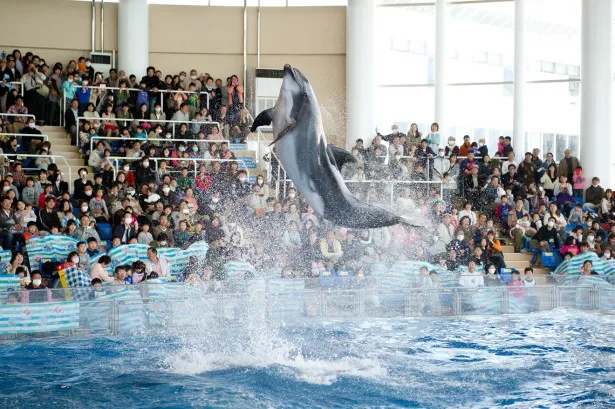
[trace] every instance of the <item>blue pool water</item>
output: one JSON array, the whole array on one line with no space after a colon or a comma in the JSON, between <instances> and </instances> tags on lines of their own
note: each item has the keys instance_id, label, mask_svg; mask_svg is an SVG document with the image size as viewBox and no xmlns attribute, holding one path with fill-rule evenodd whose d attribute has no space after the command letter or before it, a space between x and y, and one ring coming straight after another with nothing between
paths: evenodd
<instances>
[{"instance_id":1,"label":"blue pool water","mask_svg":"<svg viewBox=\"0 0 615 409\"><path fill-rule=\"evenodd\" d=\"M615 408L615 315L558 310L517 316L402 319L371 319L367 321L305 323L274 328L242 326L219 329L195 325L185 331L145 333L130 336L39 339L0 341L0 408L203 408L207 407L256 408L420 407L427 408L478 407L539 408L592 406L598 408Z\"/></svg>"}]
</instances>

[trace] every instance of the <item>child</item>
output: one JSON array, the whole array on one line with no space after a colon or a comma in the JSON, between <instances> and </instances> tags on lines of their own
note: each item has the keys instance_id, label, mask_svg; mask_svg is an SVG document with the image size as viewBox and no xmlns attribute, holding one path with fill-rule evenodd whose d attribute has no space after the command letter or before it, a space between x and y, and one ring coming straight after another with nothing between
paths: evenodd
<instances>
[{"instance_id":1,"label":"child","mask_svg":"<svg viewBox=\"0 0 615 409\"><path fill-rule=\"evenodd\" d=\"M37 200L40 193L34 185L34 180L31 176L26 179L26 185L23 189L22 193L22 197L23 201L27 204L33 205L37 203Z\"/></svg>"},{"instance_id":2,"label":"child","mask_svg":"<svg viewBox=\"0 0 615 409\"><path fill-rule=\"evenodd\" d=\"M103 284L102 280L99 278L93 278L91 282L92 288L93 286L93 291L90 295L90 299L98 298L98 297L106 295L106 293L103 289L102 283Z\"/></svg>"},{"instance_id":3,"label":"child","mask_svg":"<svg viewBox=\"0 0 615 409\"><path fill-rule=\"evenodd\" d=\"M508 196L506 195L502 195L501 198L501 204L496 208L496 212L495 215L497 219L502 225L506 225L507 223L509 213L512 211L512 207L508 203Z\"/></svg>"},{"instance_id":4,"label":"child","mask_svg":"<svg viewBox=\"0 0 615 409\"><path fill-rule=\"evenodd\" d=\"M133 138L139 139L144 141L147 140L147 134L144 129L144 127L140 124L136 126L136 131L133 135Z\"/></svg>"},{"instance_id":5,"label":"child","mask_svg":"<svg viewBox=\"0 0 615 409\"><path fill-rule=\"evenodd\" d=\"M27 230L24 234L24 239L26 242L31 238L40 236L40 235L37 228L37 224L35 221L31 221L27 223Z\"/></svg>"},{"instance_id":6,"label":"child","mask_svg":"<svg viewBox=\"0 0 615 409\"><path fill-rule=\"evenodd\" d=\"M111 242L112 246L108 249L110 250L120 246L121 244L121 238L117 236L113 236Z\"/></svg>"},{"instance_id":7,"label":"child","mask_svg":"<svg viewBox=\"0 0 615 409\"><path fill-rule=\"evenodd\" d=\"M196 83L190 83L188 88L190 92L187 97L186 103L188 106L190 116L190 120L194 118L196 112L199 111L200 103L200 95L196 91Z\"/></svg>"},{"instance_id":8,"label":"child","mask_svg":"<svg viewBox=\"0 0 615 409\"><path fill-rule=\"evenodd\" d=\"M524 284L522 280L521 282L521 277L519 271L516 270L512 272L512 281L510 281L506 286L511 287L509 290L510 293L517 298L523 298L524 294L524 290L523 288Z\"/></svg>"},{"instance_id":9,"label":"child","mask_svg":"<svg viewBox=\"0 0 615 409\"><path fill-rule=\"evenodd\" d=\"M100 253L100 251L98 248L98 244L97 240L93 237L90 237L87 241L87 248L86 252L90 258L94 257Z\"/></svg>"},{"instance_id":10,"label":"child","mask_svg":"<svg viewBox=\"0 0 615 409\"><path fill-rule=\"evenodd\" d=\"M498 156L503 156L504 148L504 139L506 139L502 136L501 136L498 138L497 151Z\"/></svg>"},{"instance_id":11,"label":"child","mask_svg":"<svg viewBox=\"0 0 615 409\"><path fill-rule=\"evenodd\" d=\"M139 244L143 244L150 245L150 244L153 240L153 236L152 235L149 231L150 226L148 223L144 223L141 227L141 231L138 235L137 240Z\"/></svg>"},{"instance_id":12,"label":"child","mask_svg":"<svg viewBox=\"0 0 615 409\"><path fill-rule=\"evenodd\" d=\"M68 209L65 213L65 217L61 220L61 224L63 229L66 229L68 222L72 220L76 226L76 227L80 227L80 223L78 219L75 216L72 211L72 209Z\"/></svg>"},{"instance_id":13,"label":"child","mask_svg":"<svg viewBox=\"0 0 615 409\"><path fill-rule=\"evenodd\" d=\"M578 166L575 170L573 176L573 193L575 198L583 198L583 193L585 182L585 176L584 178L582 167Z\"/></svg>"},{"instance_id":14,"label":"child","mask_svg":"<svg viewBox=\"0 0 615 409\"><path fill-rule=\"evenodd\" d=\"M88 248L86 243L82 241L78 243L77 244L77 251L79 258L79 264L83 266L89 266L90 264L90 257L87 251Z\"/></svg>"},{"instance_id":15,"label":"child","mask_svg":"<svg viewBox=\"0 0 615 409\"><path fill-rule=\"evenodd\" d=\"M569 217L568 218L568 224L573 226L582 223L583 217L582 204L576 204L574 208L570 213Z\"/></svg>"},{"instance_id":16,"label":"child","mask_svg":"<svg viewBox=\"0 0 615 409\"><path fill-rule=\"evenodd\" d=\"M147 88L147 84L145 81L141 81L140 84L140 89L137 94L136 103L136 107L142 107L140 106L144 104L147 105L148 103L148 93L146 89Z\"/></svg>"}]
</instances>

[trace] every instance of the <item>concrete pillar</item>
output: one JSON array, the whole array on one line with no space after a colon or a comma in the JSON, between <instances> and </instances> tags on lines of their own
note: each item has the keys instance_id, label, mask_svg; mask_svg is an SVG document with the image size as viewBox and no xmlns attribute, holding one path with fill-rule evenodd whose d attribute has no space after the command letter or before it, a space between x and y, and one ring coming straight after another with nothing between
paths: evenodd
<instances>
[{"instance_id":1,"label":"concrete pillar","mask_svg":"<svg viewBox=\"0 0 615 409\"><path fill-rule=\"evenodd\" d=\"M118 12L118 68L126 72L127 77L131 74L135 74L138 80L145 75L149 60L148 56L149 52L149 27L148 0L120 0Z\"/></svg>"},{"instance_id":2,"label":"concrete pillar","mask_svg":"<svg viewBox=\"0 0 615 409\"><path fill-rule=\"evenodd\" d=\"M526 85L525 81L525 16L526 0L515 0L515 32L514 55L514 99L513 122L513 139L512 143L517 161L523 160L525 152L528 150L526 146L524 113L525 107L525 89ZM538 146L538 144L529 144L532 146Z\"/></svg>"},{"instance_id":3,"label":"concrete pillar","mask_svg":"<svg viewBox=\"0 0 615 409\"><path fill-rule=\"evenodd\" d=\"M606 188L613 187L614 181L615 158L612 139L613 124L612 120L613 112L613 97L612 93L613 69L612 41L613 35L613 5L611 0L582 0L582 53L581 76L581 127L580 142L581 156L580 160L583 167L587 185L591 184L591 177L598 176L601 180L601 185Z\"/></svg>"},{"instance_id":4,"label":"concrete pillar","mask_svg":"<svg viewBox=\"0 0 615 409\"><path fill-rule=\"evenodd\" d=\"M435 81L434 85L435 99L435 122L439 122L441 137L441 144L445 143L449 135L449 125L446 120L446 93L447 83L446 68L448 64L447 58L448 58L446 41L447 5L448 0L436 0L436 34L435 57Z\"/></svg>"},{"instance_id":5,"label":"concrete pillar","mask_svg":"<svg viewBox=\"0 0 615 409\"><path fill-rule=\"evenodd\" d=\"M351 148L355 143L356 139L363 138L367 147L375 134L375 109L374 105L376 88L375 67L375 24L376 0L349 0L346 10L346 112L347 130L346 147Z\"/></svg>"}]
</instances>

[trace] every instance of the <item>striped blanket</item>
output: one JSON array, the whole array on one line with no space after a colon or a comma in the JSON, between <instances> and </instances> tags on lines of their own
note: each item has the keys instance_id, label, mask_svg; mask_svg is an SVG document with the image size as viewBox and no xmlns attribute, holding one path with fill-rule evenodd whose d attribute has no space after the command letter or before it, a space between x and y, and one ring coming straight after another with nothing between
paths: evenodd
<instances>
[{"instance_id":1,"label":"striped blanket","mask_svg":"<svg viewBox=\"0 0 615 409\"><path fill-rule=\"evenodd\" d=\"M10 304L0 305L0 334L32 333L41 332L49 332L76 329L79 327L80 307L79 303L73 302L62 302L50 304L45 303L35 304Z\"/></svg>"},{"instance_id":2,"label":"striped blanket","mask_svg":"<svg viewBox=\"0 0 615 409\"><path fill-rule=\"evenodd\" d=\"M580 254L562 262L558 266L552 273L555 276L568 274L573 275L580 275L583 263L587 260L592 261L594 271L601 275L611 275L615 274L615 266L612 264L605 261L600 258L593 252L587 252L589 253Z\"/></svg>"},{"instance_id":3,"label":"striped blanket","mask_svg":"<svg viewBox=\"0 0 615 409\"><path fill-rule=\"evenodd\" d=\"M30 266L30 270L39 269L39 265L42 260L50 260L65 261L69 253L76 250L76 245L79 241L76 239L61 235L47 235L43 237L33 237L26 242L26 249L28 254Z\"/></svg>"}]
</instances>

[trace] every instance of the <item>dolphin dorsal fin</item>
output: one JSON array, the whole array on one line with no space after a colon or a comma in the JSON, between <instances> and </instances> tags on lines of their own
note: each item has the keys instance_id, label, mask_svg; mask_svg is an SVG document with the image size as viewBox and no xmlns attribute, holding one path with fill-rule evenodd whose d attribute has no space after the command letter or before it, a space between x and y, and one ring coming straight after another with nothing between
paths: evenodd
<instances>
[{"instance_id":1,"label":"dolphin dorsal fin","mask_svg":"<svg viewBox=\"0 0 615 409\"><path fill-rule=\"evenodd\" d=\"M327 149L329 156L334 159L334 163L340 172L343 165L349 162L353 163L357 161L355 157L348 151L344 149L337 147L333 145L327 145Z\"/></svg>"},{"instance_id":2,"label":"dolphin dorsal fin","mask_svg":"<svg viewBox=\"0 0 615 409\"><path fill-rule=\"evenodd\" d=\"M255 132L258 127L263 126L267 126L271 124L272 122L272 116L274 108L270 108L261 112L254 120L253 124L251 128L251 132Z\"/></svg>"}]
</instances>

